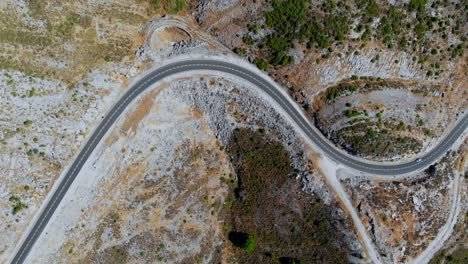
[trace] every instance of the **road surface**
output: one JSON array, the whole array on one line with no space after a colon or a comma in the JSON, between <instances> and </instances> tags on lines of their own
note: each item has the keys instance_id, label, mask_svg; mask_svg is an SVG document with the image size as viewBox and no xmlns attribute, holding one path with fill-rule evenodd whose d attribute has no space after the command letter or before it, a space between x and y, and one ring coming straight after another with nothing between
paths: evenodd
<instances>
[{"instance_id":1,"label":"road surface","mask_svg":"<svg viewBox=\"0 0 468 264\"><path fill-rule=\"evenodd\" d=\"M107 132L130 103L143 92L157 82L166 77L183 72L195 70L201 70L216 71L233 75L251 83L268 95L281 107L288 116L303 132L311 140L331 159L345 166L367 173L385 176L392 176L404 174L424 168L436 161L440 156L450 148L467 127L468 115L464 116L451 132L435 147L418 162L414 161L405 163L393 164L379 164L374 162L370 163L358 159L339 150L316 130L312 129L312 124L305 119L290 99L276 87L259 74L249 69L227 62L216 60L187 60L166 65L151 72L135 83L113 107L110 112L106 115L76 158L34 225L30 232L17 252L12 262L14 264L23 263L28 254L45 227L67 191L90 155Z\"/></svg>"}]
</instances>

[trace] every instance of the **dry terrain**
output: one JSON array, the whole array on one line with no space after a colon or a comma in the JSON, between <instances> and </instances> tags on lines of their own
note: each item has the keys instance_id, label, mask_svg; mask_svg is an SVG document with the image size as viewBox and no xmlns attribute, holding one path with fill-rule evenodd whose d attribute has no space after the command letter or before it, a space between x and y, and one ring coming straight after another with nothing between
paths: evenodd
<instances>
[{"instance_id":1,"label":"dry terrain","mask_svg":"<svg viewBox=\"0 0 468 264\"><path fill-rule=\"evenodd\" d=\"M467 147L466 143L458 150L449 152L438 162L414 177L401 181L387 181L349 178L343 179L343 183L353 199L353 203L359 213L362 220L366 225L382 255L390 262L405 262L421 253L437 235L448 220L452 209L453 198L451 193L460 191L454 189L455 174L463 173L466 167Z\"/></svg>"},{"instance_id":2,"label":"dry terrain","mask_svg":"<svg viewBox=\"0 0 468 264\"><path fill-rule=\"evenodd\" d=\"M110 107L139 76L173 58L221 56L236 63L252 62L281 84L322 132L338 145L351 153L373 160L399 160L429 151L467 110L466 2L460 1L336 1L192 0L119 0L55 1L6 0L0 2L0 177L0 262L6 262L56 182L63 175L82 145ZM359 175L333 163L324 163L319 150L306 143L270 100L243 81L211 72L177 76L157 85L134 102L109 132L83 168L27 260L34 263L139 263L143 262L208 263L260 263L369 262L365 239L356 230L362 225L384 263L407 263L421 253L431 256L441 249L432 261L436 263L466 263L466 141L423 172L417 172L397 181L385 181L372 175ZM452 233L451 222L456 222L453 234L446 243L437 235ZM337 184L324 175L327 170L337 174ZM430 253L423 251L434 239L437 244ZM455 194L461 194L459 206L454 200ZM335 184L347 192L340 195Z\"/></svg>"}]
</instances>

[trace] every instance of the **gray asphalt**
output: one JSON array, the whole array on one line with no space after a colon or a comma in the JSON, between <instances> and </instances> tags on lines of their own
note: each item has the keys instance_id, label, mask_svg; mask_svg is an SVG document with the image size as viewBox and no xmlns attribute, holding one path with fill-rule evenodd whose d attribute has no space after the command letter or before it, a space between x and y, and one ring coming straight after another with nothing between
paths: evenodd
<instances>
[{"instance_id":1,"label":"gray asphalt","mask_svg":"<svg viewBox=\"0 0 468 264\"><path fill-rule=\"evenodd\" d=\"M437 160L441 155L447 151L467 127L468 115L464 116L452 131L433 149L427 154L421 158L422 161L418 163L414 161L406 163L390 164L367 163L336 149L333 144L312 128L311 123L303 118L291 101L285 98L284 94L278 91L273 85L258 74L240 66L231 63L214 60L193 60L178 62L164 66L153 71L134 84L103 119L77 157L39 217L37 221L15 256L12 263L23 263L28 254L45 227L84 164L103 137L130 103L145 90L164 78L174 74L192 70L204 70L217 71L234 75L251 83L265 92L275 100L303 132L308 137L331 159L341 164L367 173L385 176L393 176L407 173L425 168Z\"/></svg>"}]
</instances>

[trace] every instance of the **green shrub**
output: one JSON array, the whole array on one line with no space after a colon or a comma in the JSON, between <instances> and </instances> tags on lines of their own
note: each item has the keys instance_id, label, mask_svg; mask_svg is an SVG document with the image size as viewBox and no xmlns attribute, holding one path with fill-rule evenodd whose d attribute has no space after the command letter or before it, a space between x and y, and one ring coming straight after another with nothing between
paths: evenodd
<instances>
[{"instance_id":1,"label":"green shrub","mask_svg":"<svg viewBox=\"0 0 468 264\"><path fill-rule=\"evenodd\" d=\"M235 49L234 47L234 52L239 55L245 55L246 53L246 49L242 47L236 47Z\"/></svg>"},{"instance_id":2,"label":"green shrub","mask_svg":"<svg viewBox=\"0 0 468 264\"><path fill-rule=\"evenodd\" d=\"M356 110L352 109L348 109L344 111L344 115L348 118L350 118L358 116L362 114L362 113Z\"/></svg>"},{"instance_id":3,"label":"green shrub","mask_svg":"<svg viewBox=\"0 0 468 264\"><path fill-rule=\"evenodd\" d=\"M256 242L255 238L251 235L249 235L244 245L242 245L242 249L247 252L251 252L255 250L256 246Z\"/></svg>"},{"instance_id":4,"label":"green shrub","mask_svg":"<svg viewBox=\"0 0 468 264\"><path fill-rule=\"evenodd\" d=\"M276 33L293 41L296 37L296 32L304 21L306 17L306 0L288 0L284 1L274 0L272 2L273 11L265 13L266 25L269 27L274 29Z\"/></svg>"},{"instance_id":5,"label":"green shrub","mask_svg":"<svg viewBox=\"0 0 468 264\"><path fill-rule=\"evenodd\" d=\"M410 10L413 11L415 10L420 11L424 10L425 5L428 3L428 0L410 0L409 5Z\"/></svg>"},{"instance_id":6,"label":"green shrub","mask_svg":"<svg viewBox=\"0 0 468 264\"><path fill-rule=\"evenodd\" d=\"M19 198L15 196L11 196L9 199L9 201L13 203L13 205L12 214L15 215L22 210L27 209L28 207L26 204L22 203L20 199Z\"/></svg>"},{"instance_id":7,"label":"green shrub","mask_svg":"<svg viewBox=\"0 0 468 264\"><path fill-rule=\"evenodd\" d=\"M329 100L333 100L338 97L348 92L353 92L357 91L357 87L353 85L340 85L337 87L332 87L328 89L327 94L327 99Z\"/></svg>"},{"instance_id":8,"label":"green shrub","mask_svg":"<svg viewBox=\"0 0 468 264\"><path fill-rule=\"evenodd\" d=\"M326 16L325 21L325 28L327 28L329 36L333 38L334 40L338 41L342 41L347 39L347 35L349 34L351 21L349 17L344 13L340 13L337 15L330 15Z\"/></svg>"},{"instance_id":9,"label":"green shrub","mask_svg":"<svg viewBox=\"0 0 468 264\"><path fill-rule=\"evenodd\" d=\"M258 32L258 25L256 24L249 24L247 27L249 31L254 33L255 34L259 33Z\"/></svg>"},{"instance_id":10,"label":"green shrub","mask_svg":"<svg viewBox=\"0 0 468 264\"><path fill-rule=\"evenodd\" d=\"M31 97L35 95L36 94L36 90L37 89L33 88L28 92L28 97Z\"/></svg>"},{"instance_id":11,"label":"green shrub","mask_svg":"<svg viewBox=\"0 0 468 264\"><path fill-rule=\"evenodd\" d=\"M374 0L369 0L367 5L366 7L366 11L367 15L370 15L375 16L379 14L379 8L378 3Z\"/></svg>"},{"instance_id":12,"label":"green shrub","mask_svg":"<svg viewBox=\"0 0 468 264\"><path fill-rule=\"evenodd\" d=\"M292 56L287 56L286 53L289 49L291 44L291 42L285 38L280 36L277 34L272 34L266 38L265 43L268 47L270 51L270 61L272 64L279 65L285 65L290 64L293 60Z\"/></svg>"},{"instance_id":13,"label":"green shrub","mask_svg":"<svg viewBox=\"0 0 468 264\"><path fill-rule=\"evenodd\" d=\"M24 125L29 126L33 123L31 120L27 120L23 122Z\"/></svg>"},{"instance_id":14,"label":"green shrub","mask_svg":"<svg viewBox=\"0 0 468 264\"><path fill-rule=\"evenodd\" d=\"M253 38L248 35L244 35L242 39L245 44L249 45L253 45L254 43Z\"/></svg>"},{"instance_id":15,"label":"green shrub","mask_svg":"<svg viewBox=\"0 0 468 264\"><path fill-rule=\"evenodd\" d=\"M404 125L403 121L400 121L400 122L397 127L397 130L401 131L405 129L405 125Z\"/></svg>"},{"instance_id":16,"label":"green shrub","mask_svg":"<svg viewBox=\"0 0 468 264\"><path fill-rule=\"evenodd\" d=\"M373 63L379 60L380 59L380 55L378 54L371 59L371 63Z\"/></svg>"},{"instance_id":17,"label":"green shrub","mask_svg":"<svg viewBox=\"0 0 468 264\"><path fill-rule=\"evenodd\" d=\"M255 58L254 60L254 64L261 70L266 71L268 69L268 65L267 61L266 61L263 59L259 58Z\"/></svg>"}]
</instances>

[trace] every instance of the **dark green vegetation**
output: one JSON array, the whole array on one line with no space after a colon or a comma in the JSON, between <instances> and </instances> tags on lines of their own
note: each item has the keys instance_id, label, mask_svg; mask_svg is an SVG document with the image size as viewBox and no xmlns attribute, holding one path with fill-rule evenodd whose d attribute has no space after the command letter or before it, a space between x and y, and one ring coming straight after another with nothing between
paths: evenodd
<instances>
[{"instance_id":1,"label":"dark green vegetation","mask_svg":"<svg viewBox=\"0 0 468 264\"><path fill-rule=\"evenodd\" d=\"M268 68L268 62L263 59L259 58L255 58L254 60L254 64L260 69L266 71Z\"/></svg>"},{"instance_id":2,"label":"dark green vegetation","mask_svg":"<svg viewBox=\"0 0 468 264\"><path fill-rule=\"evenodd\" d=\"M397 131L398 129L399 123L391 123L387 122L384 124L377 122L359 122L359 121L349 126L345 127L331 134L332 141L344 147L352 153L358 154L357 153L376 158L387 156L395 156L404 153L415 153L421 150L422 145L419 141L413 138L392 133L392 131Z\"/></svg>"},{"instance_id":3,"label":"dark green vegetation","mask_svg":"<svg viewBox=\"0 0 468 264\"><path fill-rule=\"evenodd\" d=\"M321 93L320 100L324 100L333 101L337 98L341 96L345 96L356 92L365 91L369 91L377 89L381 89L392 85L392 82L384 80L377 78L362 76L360 77L353 75L350 80L346 80L342 82L335 86L328 88L325 93Z\"/></svg>"},{"instance_id":4,"label":"dark green vegetation","mask_svg":"<svg viewBox=\"0 0 468 264\"><path fill-rule=\"evenodd\" d=\"M407 4L390 5L386 1L366 0L344 1L271 0L267 1L273 10L264 12L265 24L261 26L270 29L272 33L257 43L247 34L244 38L244 43L249 46L256 45L260 51L260 56L267 60L271 65L286 65L292 63L294 59L287 53L296 44L303 44L309 49L328 49L322 57L327 58L335 50L339 50L344 41L348 41L351 31L357 32L358 37L352 41L376 41L384 43L388 48L407 51L415 55L414 60L418 61L422 66L427 66L433 75L439 75L442 70L435 65L446 58L454 59L463 55L466 36L463 27L467 18L468 2L454 3L447 1L436 1L429 5L427 0L412 0ZM450 35L456 36L462 43L450 45L446 47L439 44L447 40ZM259 25L255 24L248 24L249 33L257 34ZM445 10L441 16L431 15L432 10ZM376 28L371 26L380 18Z\"/></svg>"},{"instance_id":5,"label":"dark green vegetation","mask_svg":"<svg viewBox=\"0 0 468 264\"><path fill-rule=\"evenodd\" d=\"M352 109L348 109L344 111L344 115L349 118L361 115L362 113L356 110Z\"/></svg>"},{"instance_id":6,"label":"dark green vegetation","mask_svg":"<svg viewBox=\"0 0 468 264\"><path fill-rule=\"evenodd\" d=\"M254 236L246 233L231 231L233 232L229 232L228 236L229 240L233 243L233 245L242 249L246 252L251 252L255 250L256 246L256 241Z\"/></svg>"},{"instance_id":7,"label":"dark green vegetation","mask_svg":"<svg viewBox=\"0 0 468 264\"><path fill-rule=\"evenodd\" d=\"M9 199L9 200L12 204L13 209L12 210L12 214L15 215L19 212L23 210L28 208L28 206L21 201L20 198L19 198L15 196L11 196Z\"/></svg>"},{"instance_id":8,"label":"dark green vegetation","mask_svg":"<svg viewBox=\"0 0 468 264\"><path fill-rule=\"evenodd\" d=\"M337 221L332 218L331 208L318 199L314 199L309 195L300 191L300 184L291 175L294 171L290 164L290 160L287 152L282 145L267 138L264 131L255 132L244 129L234 131L228 149L238 177L238 182L234 182L233 190L226 203L225 214L226 222L225 229L226 235L236 248L235 252L238 263L347 263L347 247L342 235L337 230Z\"/></svg>"},{"instance_id":9,"label":"dark green vegetation","mask_svg":"<svg viewBox=\"0 0 468 264\"><path fill-rule=\"evenodd\" d=\"M29 126L33 123L32 120L27 120L23 122L24 125Z\"/></svg>"},{"instance_id":10,"label":"dark green vegetation","mask_svg":"<svg viewBox=\"0 0 468 264\"><path fill-rule=\"evenodd\" d=\"M357 87L353 85L339 85L341 86L333 87L327 90L327 96L326 96L328 100L333 100L338 97L344 94L355 92L357 89Z\"/></svg>"},{"instance_id":11,"label":"dark green vegetation","mask_svg":"<svg viewBox=\"0 0 468 264\"><path fill-rule=\"evenodd\" d=\"M292 63L294 58L285 54L292 47L294 42L303 43L307 43L309 47L327 48L335 41L341 41L346 39L350 31L350 17L341 9L335 12L335 8L325 4L322 8L326 14L319 15L315 10L312 10L313 6L307 0L288 0L284 1L274 0L271 3L273 10L269 12L265 12L266 26L274 31L273 33L264 39L260 46L267 51L269 55L269 62L274 65L284 65Z\"/></svg>"}]
</instances>

